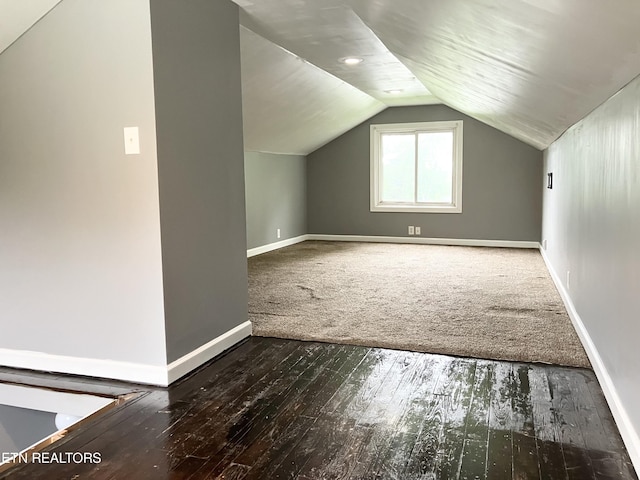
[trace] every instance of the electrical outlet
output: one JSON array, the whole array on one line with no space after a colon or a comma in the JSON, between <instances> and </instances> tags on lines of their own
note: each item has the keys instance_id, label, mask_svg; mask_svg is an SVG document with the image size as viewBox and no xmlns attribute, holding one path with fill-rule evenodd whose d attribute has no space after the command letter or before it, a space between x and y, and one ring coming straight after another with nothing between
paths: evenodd
<instances>
[{"instance_id":1,"label":"electrical outlet","mask_svg":"<svg viewBox=\"0 0 640 480\"><path fill-rule=\"evenodd\" d=\"M408 226L408 235L414 235L415 231L415 230L414 226Z\"/></svg>"},{"instance_id":2,"label":"electrical outlet","mask_svg":"<svg viewBox=\"0 0 640 480\"><path fill-rule=\"evenodd\" d=\"M277 232L277 237L278 239L281 238L281 231L278 227Z\"/></svg>"},{"instance_id":3,"label":"electrical outlet","mask_svg":"<svg viewBox=\"0 0 640 480\"><path fill-rule=\"evenodd\" d=\"M415 228L415 235L421 235L421 227L417 226Z\"/></svg>"},{"instance_id":4,"label":"electrical outlet","mask_svg":"<svg viewBox=\"0 0 640 480\"><path fill-rule=\"evenodd\" d=\"M542 246L544 250L547 250L547 246L548 244L546 239L544 239L542 243Z\"/></svg>"},{"instance_id":5,"label":"electrical outlet","mask_svg":"<svg viewBox=\"0 0 640 480\"><path fill-rule=\"evenodd\" d=\"M566 277L566 281L567 291L570 288L571 272L569 271L567 271Z\"/></svg>"}]
</instances>

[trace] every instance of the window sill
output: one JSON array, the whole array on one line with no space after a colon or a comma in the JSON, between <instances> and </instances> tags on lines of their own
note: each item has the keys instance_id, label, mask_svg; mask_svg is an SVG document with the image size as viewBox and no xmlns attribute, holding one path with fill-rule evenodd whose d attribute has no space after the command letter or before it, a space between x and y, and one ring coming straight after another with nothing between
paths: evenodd
<instances>
[{"instance_id":1,"label":"window sill","mask_svg":"<svg viewBox=\"0 0 640 480\"><path fill-rule=\"evenodd\" d=\"M370 212L406 213L431 213L454 214L462 213L462 206L453 206L449 205L445 206L424 206L418 205L414 206L410 205L371 205Z\"/></svg>"}]
</instances>

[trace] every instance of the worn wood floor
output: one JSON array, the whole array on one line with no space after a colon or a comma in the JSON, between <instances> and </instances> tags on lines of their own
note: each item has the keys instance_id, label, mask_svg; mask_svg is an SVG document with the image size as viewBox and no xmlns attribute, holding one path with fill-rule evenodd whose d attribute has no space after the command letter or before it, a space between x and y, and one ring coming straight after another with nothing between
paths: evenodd
<instances>
[{"instance_id":1,"label":"worn wood floor","mask_svg":"<svg viewBox=\"0 0 640 480\"><path fill-rule=\"evenodd\" d=\"M12 479L285 479L583 479L637 479L593 372L588 370L451 357L380 349L252 337L227 354L167 389L141 388L135 398L80 427L48 449L52 452L100 452L100 464L22 464L0 475ZM131 390L129 385L16 372L0 369L0 381L24 382L119 395Z\"/></svg>"}]
</instances>

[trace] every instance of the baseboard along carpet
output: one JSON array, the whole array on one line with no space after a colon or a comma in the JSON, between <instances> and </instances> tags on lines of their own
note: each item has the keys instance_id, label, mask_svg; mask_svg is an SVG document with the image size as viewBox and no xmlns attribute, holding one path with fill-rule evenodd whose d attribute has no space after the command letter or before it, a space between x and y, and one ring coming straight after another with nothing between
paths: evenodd
<instances>
[{"instance_id":1,"label":"baseboard along carpet","mask_svg":"<svg viewBox=\"0 0 640 480\"><path fill-rule=\"evenodd\" d=\"M546 363L589 368L591 366L538 250L500 248L308 241L248 259L249 273L249 318L253 325L253 334L259 336L318 341L492 359Z\"/></svg>"}]
</instances>

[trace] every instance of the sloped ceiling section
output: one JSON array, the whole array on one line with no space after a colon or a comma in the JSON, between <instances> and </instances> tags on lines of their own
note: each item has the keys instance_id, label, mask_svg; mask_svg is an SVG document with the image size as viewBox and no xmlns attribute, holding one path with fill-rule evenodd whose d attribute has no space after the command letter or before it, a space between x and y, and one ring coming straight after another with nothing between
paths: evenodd
<instances>
[{"instance_id":1,"label":"sloped ceiling section","mask_svg":"<svg viewBox=\"0 0 640 480\"><path fill-rule=\"evenodd\" d=\"M633 0L607 1L593 0L350 0L349 4L390 50L444 103L541 149L545 148L567 129L612 95L640 73L640 2Z\"/></svg>"},{"instance_id":2,"label":"sloped ceiling section","mask_svg":"<svg viewBox=\"0 0 640 480\"><path fill-rule=\"evenodd\" d=\"M324 0L320 2L289 0L264 0L253 2L237 0L249 9L242 12L241 22L245 27L364 92L389 106L440 103L403 63L398 60L343 0ZM351 56L363 59L363 64L355 66L345 65L340 59Z\"/></svg>"},{"instance_id":3,"label":"sloped ceiling section","mask_svg":"<svg viewBox=\"0 0 640 480\"><path fill-rule=\"evenodd\" d=\"M0 0L0 53L7 49L11 44L62 0Z\"/></svg>"},{"instance_id":4,"label":"sloped ceiling section","mask_svg":"<svg viewBox=\"0 0 640 480\"><path fill-rule=\"evenodd\" d=\"M307 154L384 109L385 105L363 92L241 26L241 46L244 136L245 150L289 154Z\"/></svg>"},{"instance_id":5,"label":"sloped ceiling section","mask_svg":"<svg viewBox=\"0 0 640 480\"><path fill-rule=\"evenodd\" d=\"M307 154L389 106L441 103L407 67L394 56L343 0L304 1L296 0L234 0L242 7L241 20L242 63L245 149L281 153ZM339 61L348 56L355 56L365 61L352 67Z\"/></svg>"},{"instance_id":6,"label":"sloped ceiling section","mask_svg":"<svg viewBox=\"0 0 640 480\"><path fill-rule=\"evenodd\" d=\"M264 40L280 46L354 87L379 101L386 106L443 103L541 149L545 148L569 128L640 73L640 0L369 0L235 0L242 8L241 23ZM283 114L296 116L295 122L308 122L295 103L312 102L324 85L305 83L306 95L297 95L291 90L288 95L272 98L267 90L273 86L265 84L259 98L247 99L245 111L262 110L252 101L270 102L272 127L275 132ZM356 66L341 65L339 59L348 56L363 58L364 62ZM249 64L262 59L243 60L243 76L260 69ZM263 63L261 69L277 69L279 65ZM249 97L259 96L245 88ZM289 79L292 89L296 81ZM255 149L262 141L254 141ZM323 103L313 103L321 109ZM300 135L308 134L301 128Z\"/></svg>"}]
</instances>

